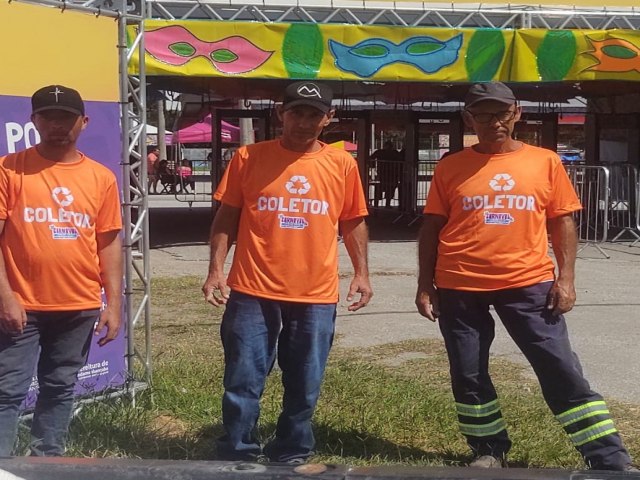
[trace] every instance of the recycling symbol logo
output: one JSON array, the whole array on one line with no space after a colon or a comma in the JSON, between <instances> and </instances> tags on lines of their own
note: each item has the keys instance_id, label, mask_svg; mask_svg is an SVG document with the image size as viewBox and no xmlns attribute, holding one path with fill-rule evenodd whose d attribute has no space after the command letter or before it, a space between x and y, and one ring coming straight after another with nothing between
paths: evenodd
<instances>
[{"instance_id":1,"label":"recycling symbol logo","mask_svg":"<svg viewBox=\"0 0 640 480\"><path fill-rule=\"evenodd\" d=\"M306 177L301 175L294 175L286 182L285 186L288 192L292 194L298 194L303 195L309 192L311 188L311 186Z\"/></svg>"},{"instance_id":2,"label":"recycling symbol logo","mask_svg":"<svg viewBox=\"0 0 640 480\"><path fill-rule=\"evenodd\" d=\"M502 174L497 174L490 180L489 185L494 191L509 191L515 186L515 182L510 175L505 173L500 173Z\"/></svg>"},{"instance_id":3,"label":"recycling symbol logo","mask_svg":"<svg viewBox=\"0 0 640 480\"><path fill-rule=\"evenodd\" d=\"M74 199L73 195L72 195L70 190L66 187L56 187L52 189L52 197L56 203L63 207L69 206L73 203Z\"/></svg>"}]
</instances>

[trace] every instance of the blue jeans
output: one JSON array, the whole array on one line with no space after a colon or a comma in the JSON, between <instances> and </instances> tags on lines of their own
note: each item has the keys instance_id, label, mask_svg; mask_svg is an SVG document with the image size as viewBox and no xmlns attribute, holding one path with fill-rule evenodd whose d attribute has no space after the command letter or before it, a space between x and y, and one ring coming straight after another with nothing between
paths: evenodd
<instances>
[{"instance_id":1,"label":"blue jeans","mask_svg":"<svg viewBox=\"0 0 640 480\"><path fill-rule=\"evenodd\" d=\"M305 458L312 455L315 444L311 421L317 402L328 356L333 341L336 312L336 304L309 304L270 300L231 291L221 325L221 336L225 354L224 394L222 404L223 422L225 433L218 441L218 454L223 459L248 459L260 454L261 448L255 432L260 412L259 402L264 388L266 379L277 357L282 373L282 381L284 389L283 408L277 424L275 438L265 446L264 453L273 461L286 461L296 458Z\"/></svg>"},{"instance_id":2,"label":"blue jeans","mask_svg":"<svg viewBox=\"0 0 640 480\"><path fill-rule=\"evenodd\" d=\"M32 422L30 451L33 456L62 456L65 449L65 439L72 414L74 391L78 372L86 362L94 325L99 315L99 309L65 312L27 312L27 324L22 334L16 335L0 334L0 457L10 456L15 442L20 406L26 396L37 364L39 391Z\"/></svg>"}]
</instances>

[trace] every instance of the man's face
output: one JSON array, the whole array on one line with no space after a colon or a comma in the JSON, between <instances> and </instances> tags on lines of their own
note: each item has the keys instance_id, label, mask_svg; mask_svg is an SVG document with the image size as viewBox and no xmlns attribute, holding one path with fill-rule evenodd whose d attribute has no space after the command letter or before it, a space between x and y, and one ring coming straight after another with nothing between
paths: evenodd
<instances>
[{"instance_id":1,"label":"man's face","mask_svg":"<svg viewBox=\"0 0 640 480\"><path fill-rule=\"evenodd\" d=\"M521 114L521 108L515 104L507 104L491 100L480 102L465 110L463 116L465 123L473 129L481 143L501 144L507 141L511 138L516 122L519 121Z\"/></svg>"},{"instance_id":2,"label":"man's face","mask_svg":"<svg viewBox=\"0 0 640 480\"><path fill-rule=\"evenodd\" d=\"M64 146L72 144L76 142L80 134L86 126L88 122L88 117L69 112L62 110L48 110L39 113L33 114L31 118L41 137L41 143L51 146Z\"/></svg>"},{"instance_id":3,"label":"man's face","mask_svg":"<svg viewBox=\"0 0 640 480\"><path fill-rule=\"evenodd\" d=\"M311 106L303 105L299 105L283 111L281 106L278 110L278 116L283 125L283 132L282 136L284 140L297 144L307 144L316 140L321 133L323 128L327 126L334 114L333 110L325 113Z\"/></svg>"}]
</instances>

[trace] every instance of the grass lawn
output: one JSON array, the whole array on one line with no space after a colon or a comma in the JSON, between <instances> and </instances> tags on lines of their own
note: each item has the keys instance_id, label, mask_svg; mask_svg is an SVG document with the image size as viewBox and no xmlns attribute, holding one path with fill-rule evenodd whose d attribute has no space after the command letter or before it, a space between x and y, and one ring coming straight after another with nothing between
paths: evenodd
<instances>
[{"instance_id":1,"label":"grass lawn","mask_svg":"<svg viewBox=\"0 0 640 480\"><path fill-rule=\"evenodd\" d=\"M115 400L86 407L72 423L69 454L76 456L181 459L216 459L215 438L221 434L222 354L218 333L221 312L205 304L200 293L200 277L181 277L173 279L154 279L153 284L153 351L154 379L152 387L137 397L135 406L128 400ZM364 465L400 464L415 465L463 465L470 459L467 447L458 431L449 381L447 360L442 342L435 341L413 341L354 351L337 348L333 350L315 420L318 462ZM517 366L494 358L492 371L514 446L510 455L510 465L521 467L583 468L582 461L543 402L538 385ZM610 407L631 454L640 459L640 406L610 402ZM280 408L281 389L279 371L270 376L263 400L260 434L263 441L273 432Z\"/></svg>"}]
</instances>

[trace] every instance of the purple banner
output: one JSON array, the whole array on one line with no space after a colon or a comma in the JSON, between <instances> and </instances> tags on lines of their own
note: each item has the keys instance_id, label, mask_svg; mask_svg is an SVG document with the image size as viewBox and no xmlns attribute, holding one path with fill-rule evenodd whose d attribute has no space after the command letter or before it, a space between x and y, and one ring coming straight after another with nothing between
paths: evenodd
<instances>
[{"instance_id":1,"label":"purple banner","mask_svg":"<svg viewBox=\"0 0 640 480\"><path fill-rule=\"evenodd\" d=\"M121 140L119 122L120 112L118 103L84 101L86 113L90 120L88 125L79 138L78 148L88 156L110 168L116 175L120 183L121 176ZM0 155L11 153L36 145L39 140L39 136L30 118L31 107L30 98L0 95Z\"/></svg>"},{"instance_id":2,"label":"purple banner","mask_svg":"<svg viewBox=\"0 0 640 480\"><path fill-rule=\"evenodd\" d=\"M78 147L83 153L111 169L121 184L121 133L119 123L120 112L118 103L85 101L86 114L90 119L87 127L80 136ZM102 348L96 343L104 334L93 338L87 364L79 373L76 393L84 398L98 395L104 390L122 386L126 379L127 368L125 356L126 350L126 318L123 311L123 326L117 338ZM0 155L11 153L36 145L39 141L39 136L30 118L31 106L29 97L0 96ZM37 381L34 376L30 390L24 405L27 410L34 406L37 393Z\"/></svg>"}]
</instances>

